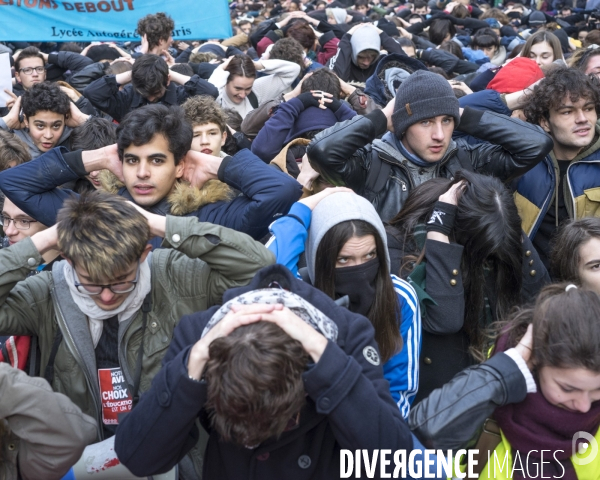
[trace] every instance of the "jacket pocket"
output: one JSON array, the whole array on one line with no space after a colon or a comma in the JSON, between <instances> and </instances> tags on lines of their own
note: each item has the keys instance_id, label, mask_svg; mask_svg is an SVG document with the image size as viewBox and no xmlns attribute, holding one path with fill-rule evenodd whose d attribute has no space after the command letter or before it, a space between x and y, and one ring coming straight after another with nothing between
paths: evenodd
<instances>
[{"instance_id":1,"label":"jacket pocket","mask_svg":"<svg viewBox=\"0 0 600 480\"><path fill-rule=\"evenodd\" d=\"M576 218L593 217L600 217L600 187L596 187L590 189L584 190L584 194L576 198Z\"/></svg>"}]
</instances>

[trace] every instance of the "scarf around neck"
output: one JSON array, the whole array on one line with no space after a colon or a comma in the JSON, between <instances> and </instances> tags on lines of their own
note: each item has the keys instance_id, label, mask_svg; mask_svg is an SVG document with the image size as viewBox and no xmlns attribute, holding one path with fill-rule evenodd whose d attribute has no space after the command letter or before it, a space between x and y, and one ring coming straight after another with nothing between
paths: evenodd
<instances>
[{"instance_id":1,"label":"scarf around neck","mask_svg":"<svg viewBox=\"0 0 600 480\"><path fill-rule=\"evenodd\" d=\"M94 347L96 347L101 337L103 329L103 321L113 317L117 314L119 323L128 319L134 316L140 308L146 296L151 291L151 278L150 263L149 259L152 255L148 255L144 262L140 264L138 280L135 289L131 292L120 306L112 310L103 310L95 303L91 296L79 292L75 286L75 281L79 282L76 273L71 265L66 260L64 263L64 274L72 299L77 306L87 317Z\"/></svg>"},{"instance_id":2,"label":"scarf around neck","mask_svg":"<svg viewBox=\"0 0 600 480\"><path fill-rule=\"evenodd\" d=\"M396 137L396 135L391 132L387 132L382 138L382 141L386 142L394 147L408 160L414 164L420 167L427 168L433 167L441 162L441 160L437 162L427 162L423 160L417 156L409 152L404 145L401 140Z\"/></svg>"},{"instance_id":3,"label":"scarf around neck","mask_svg":"<svg viewBox=\"0 0 600 480\"><path fill-rule=\"evenodd\" d=\"M573 412L552 404L545 399L536 378L537 392L528 394L523 402L503 406L496 409L493 415L505 436L511 444L513 451L513 463L515 451L518 451L525 472L518 469L514 470L513 479L541 478L541 467L545 477L561 478L565 480L577 480L576 473L570 459L573 454L573 438L576 433L582 431L594 436L600 424L600 401L594 402L587 413ZM508 349L508 334L504 334L498 339L495 351L499 353ZM526 465L528 459L529 472L535 472L537 467L539 477L529 477ZM542 465L541 450L552 451L544 456ZM586 440L582 438L577 446Z\"/></svg>"},{"instance_id":4,"label":"scarf around neck","mask_svg":"<svg viewBox=\"0 0 600 480\"><path fill-rule=\"evenodd\" d=\"M204 329L201 336L203 337L220 321L229 313L232 305L269 304L282 304L328 339L335 343L338 336L338 328L337 324L314 306L297 294L278 288L267 288L250 291L242 294L228 301L214 313Z\"/></svg>"}]
</instances>

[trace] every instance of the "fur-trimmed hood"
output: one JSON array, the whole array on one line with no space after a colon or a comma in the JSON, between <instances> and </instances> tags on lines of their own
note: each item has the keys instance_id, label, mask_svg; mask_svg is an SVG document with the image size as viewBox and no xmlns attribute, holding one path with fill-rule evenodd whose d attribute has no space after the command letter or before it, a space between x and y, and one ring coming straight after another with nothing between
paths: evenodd
<instances>
[{"instance_id":1,"label":"fur-trimmed hood","mask_svg":"<svg viewBox=\"0 0 600 480\"><path fill-rule=\"evenodd\" d=\"M179 180L172 191L167 198L167 202L170 207L170 215L183 216L191 213L208 204L215 203L219 201L228 201L233 198L234 193L228 185L218 180L211 180L207 182L200 188L194 187L185 181ZM99 176L102 187L108 192L116 194L125 186L114 174L107 170L103 170Z\"/></svg>"}]
</instances>

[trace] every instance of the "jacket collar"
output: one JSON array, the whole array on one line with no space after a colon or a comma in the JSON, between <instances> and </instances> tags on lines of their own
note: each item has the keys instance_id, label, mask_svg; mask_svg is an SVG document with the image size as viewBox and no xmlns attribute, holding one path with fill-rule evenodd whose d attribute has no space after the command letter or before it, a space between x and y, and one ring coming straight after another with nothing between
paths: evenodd
<instances>
[{"instance_id":1,"label":"jacket collar","mask_svg":"<svg viewBox=\"0 0 600 480\"><path fill-rule=\"evenodd\" d=\"M226 184L218 180L210 180L204 185L200 189L192 186L187 182L179 180L171 193L156 204L146 209L151 212L164 216L169 214L179 216L187 215L196 211L203 206L221 201L227 201L233 199L233 193L230 187ZM107 170L103 170L99 177L103 188L110 193L117 194L135 203L131 195L122 182L119 181L117 177Z\"/></svg>"},{"instance_id":2,"label":"jacket collar","mask_svg":"<svg viewBox=\"0 0 600 480\"><path fill-rule=\"evenodd\" d=\"M133 95L131 106L132 109L151 103L159 103L167 105L178 105L177 98L177 85L171 82L167 87L165 94L160 99L155 102L150 102L132 87Z\"/></svg>"}]
</instances>

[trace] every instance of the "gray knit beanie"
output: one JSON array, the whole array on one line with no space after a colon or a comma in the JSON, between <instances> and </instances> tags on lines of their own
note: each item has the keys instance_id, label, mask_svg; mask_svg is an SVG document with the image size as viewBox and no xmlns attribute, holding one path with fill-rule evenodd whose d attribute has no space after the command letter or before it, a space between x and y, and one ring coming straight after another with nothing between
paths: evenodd
<instances>
[{"instance_id":1,"label":"gray knit beanie","mask_svg":"<svg viewBox=\"0 0 600 480\"><path fill-rule=\"evenodd\" d=\"M422 120L442 115L449 115L454 117L456 127L460 122L459 103L448 81L438 74L425 70L418 70L409 76L400 86L397 91L392 119L395 134L399 139L410 126Z\"/></svg>"}]
</instances>

